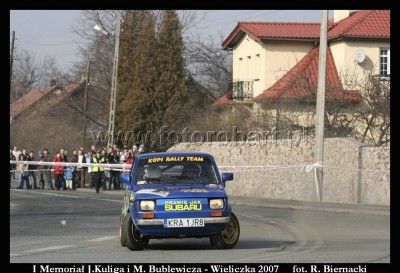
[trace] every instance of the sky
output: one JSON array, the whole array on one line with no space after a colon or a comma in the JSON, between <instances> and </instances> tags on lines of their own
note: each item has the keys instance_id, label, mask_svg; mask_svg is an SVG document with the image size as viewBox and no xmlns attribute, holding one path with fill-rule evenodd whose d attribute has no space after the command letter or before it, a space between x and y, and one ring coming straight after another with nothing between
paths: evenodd
<instances>
[{"instance_id":1,"label":"sky","mask_svg":"<svg viewBox=\"0 0 400 273\"><path fill-rule=\"evenodd\" d=\"M77 19L82 12L79 10L10 10L10 49L11 47L11 33L15 30L15 52L22 50L30 51L35 57L36 61L40 61L46 56L50 56L55 57L58 66L68 69L75 61L79 61L79 56L77 53L78 46L83 43L79 36L73 32L72 27L77 24ZM321 22L322 10L197 10L197 15L203 19L197 26L197 32L203 37L215 37L218 42L221 34L224 40L232 31L239 21L260 21L283 22ZM334 11L329 11L329 17L330 19Z\"/></svg>"}]
</instances>

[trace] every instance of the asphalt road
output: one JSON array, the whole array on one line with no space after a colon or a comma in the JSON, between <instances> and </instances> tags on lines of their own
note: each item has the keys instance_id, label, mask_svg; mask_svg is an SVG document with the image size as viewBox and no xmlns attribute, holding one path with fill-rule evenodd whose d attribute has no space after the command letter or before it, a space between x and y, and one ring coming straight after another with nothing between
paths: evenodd
<instances>
[{"instance_id":1,"label":"asphalt road","mask_svg":"<svg viewBox=\"0 0 400 273\"><path fill-rule=\"evenodd\" d=\"M241 234L237 246L230 250L218 250L212 247L207 238L197 239L176 239L150 240L149 248L143 251L132 252L119 244L119 216L121 208L123 191L112 191L96 194L93 189L72 191L24 190L10 189L10 263L145 263L149 262L166 263L325 263L390 263L390 216L362 213L350 213L308 209L274 208L253 204L249 206L244 205L246 199L234 198L234 210L240 222Z\"/></svg>"}]
</instances>

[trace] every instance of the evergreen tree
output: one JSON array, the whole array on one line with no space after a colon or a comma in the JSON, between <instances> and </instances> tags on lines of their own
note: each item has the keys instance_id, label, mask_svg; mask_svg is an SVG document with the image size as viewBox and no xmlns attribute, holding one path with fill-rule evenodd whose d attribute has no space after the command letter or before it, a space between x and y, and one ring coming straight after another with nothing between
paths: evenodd
<instances>
[{"instance_id":1,"label":"evergreen tree","mask_svg":"<svg viewBox=\"0 0 400 273\"><path fill-rule=\"evenodd\" d=\"M188 96L188 91L185 84L186 68L185 61L183 57L184 50L184 46L182 38L182 27L176 11L172 10L167 10L163 12L163 18L158 41L158 49L157 64L158 74L154 96L155 109L154 118L154 125L159 128L163 125L168 125L170 129L178 128L180 121L185 115L182 111Z\"/></svg>"},{"instance_id":2,"label":"evergreen tree","mask_svg":"<svg viewBox=\"0 0 400 273\"><path fill-rule=\"evenodd\" d=\"M181 34L182 28L177 13L170 10L163 12L163 18L157 41L156 37L155 18L151 11L142 10L138 11L125 11L120 39L120 53L117 91L116 124L116 131L133 131L137 133L141 131L152 131L154 135L161 126L166 125L173 129L177 129L185 116L183 109L188 97L188 92L185 82L186 69L183 55L184 47Z\"/></svg>"},{"instance_id":3,"label":"evergreen tree","mask_svg":"<svg viewBox=\"0 0 400 273\"><path fill-rule=\"evenodd\" d=\"M120 37L119 60L117 90L116 101L115 124L115 131L126 130L132 121L127 113L132 103L131 101L132 85L134 75L133 70L135 58L134 55L137 45L138 28L139 24L138 12L133 10L123 12Z\"/></svg>"},{"instance_id":4,"label":"evergreen tree","mask_svg":"<svg viewBox=\"0 0 400 273\"><path fill-rule=\"evenodd\" d=\"M156 66L156 60L155 55L156 49L155 26L155 20L151 11L141 10L139 11L127 11L124 17L124 22L120 45L120 59L117 100L116 121L116 126L117 130L128 131L134 131L147 130L152 119L152 100L154 87Z\"/></svg>"}]
</instances>

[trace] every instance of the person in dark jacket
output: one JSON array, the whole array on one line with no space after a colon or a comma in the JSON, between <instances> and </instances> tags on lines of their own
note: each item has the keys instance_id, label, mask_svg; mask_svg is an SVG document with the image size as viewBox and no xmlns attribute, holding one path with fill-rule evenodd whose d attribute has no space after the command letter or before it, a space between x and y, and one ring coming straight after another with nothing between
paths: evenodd
<instances>
[{"instance_id":1,"label":"person in dark jacket","mask_svg":"<svg viewBox=\"0 0 400 273\"><path fill-rule=\"evenodd\" d=\"M45 186L44 179L44 172L42 170L42 166L37 166L37 170L36 175L37 181L39 185L38 185L40 189L44 189L44 184ZM38 150L38 157L37 161L42 162L43 162L43 152L42 150Z\"/></svg>"},{"instance_id":2,"label":"person in dark jacket","mask_svg":"<svg viewBox=\"0 0 400 273\"><path fill-rule=\"evenodd\" d=\"M31 187L32 185L34 189L38 189L36 177L36 173L37 165L33 165L32 164L28 165L28 178L30 181ZM27 161L35 161L34 156L34 152L32 151L30 151L28 156Z\"/></svg>"},{"instance_id":3,"label":"person in dark jacket","mask_svg":"<svg viewBox=\"0 0 400 273\"><path fill-rule=\"evenodd\" d=\"M11 182L13 178L14 180L16 176L15 175L16 165L15 163L11 164L10 162L10 189L11 187ZM10 161L15 161L16 159L13 153L13 149L11 147L10 150Z\"/></svg>"},{"instance_id":4,"label":"person in dark jacket","mask_svg":"<svg viewBox=\"0 0 400 273\"><path fill-rule=\"evenodd\" d=\"M64 162L69 162L68 157L68 152L64 149L60 149L60 153L61 157ZM62 175L62 182L63 188L67 189L66 188L66 181L64 175ZM65 167L64 168L65 170Z\"/></svg>"},{"instance_id":5,"label":"person in dark jacket","mask_svg":"<svg viewBox=\"0 0 400 273\"><path fill-rule=\"evenodd\" d=\"M120 172L116 170L110 170L110 176L108 185L108 189L111 190L112 188L115 189L120 189L120 183L119 178ZM119 157L117 153L113 151L112 150L109 154L108 159L108 163L111 164L119 164Z\"/></svg>"},{"instance_id":6,"label":"person in dark jacket","mask_svg":"<svg viewBox=\"0 0 400 273\"><path fill-rule=\"evenodd\" d=\"M52 190L54 189L52 177L51 172L52 167L49 165L43 165L45 166L41 166L43 175L44 183L47 184L47 190ZM50 156L47 148L46 147L43 151L43 162L51 162L51 158Z\"/></svg>"}]
</instances>

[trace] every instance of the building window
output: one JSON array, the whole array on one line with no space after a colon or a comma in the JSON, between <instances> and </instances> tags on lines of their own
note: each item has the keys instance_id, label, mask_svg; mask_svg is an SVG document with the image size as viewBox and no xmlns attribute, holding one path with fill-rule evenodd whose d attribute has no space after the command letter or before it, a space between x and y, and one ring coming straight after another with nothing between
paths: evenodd
<instances>
[{"instance_id":1,"label":"building window","mask_svg":"<svg viewBox=\"0 0 400 273\"><path fill-rule=\"evenodd\" d=\"M384 49L380 49L380 75L383 76L390 76L390 49L386 49L388 48Z\"/></svg>"},{"instance_id":2,"label":"building window","mask_svg":"<svg viewBox=\"0 0 400 273\"><path fill-rule=\"evenodd\" d=\"M252 77L251 68L251 56L247 56L247 78L249 81Z\"/></svg>"},{"instance_id":3,"label":"building window","mask_svg":"<svg viewBox=\"0 0 400 273\"><path fill-rule=\"evenodd\" d=\"M241 58L239 58L238 69L238 76L239 80L243 80L243 59Z\"/></svg>"},{"instance_id":4,"label":"building window","mask_svg":"<svg viewBox=\"0 0 400 273\"><path fill-rule=\"evenodd\" d=\"M256 54L255 57L255 78L258 79L260 78L260 54Z\"/></svg>"}]
</instances>

